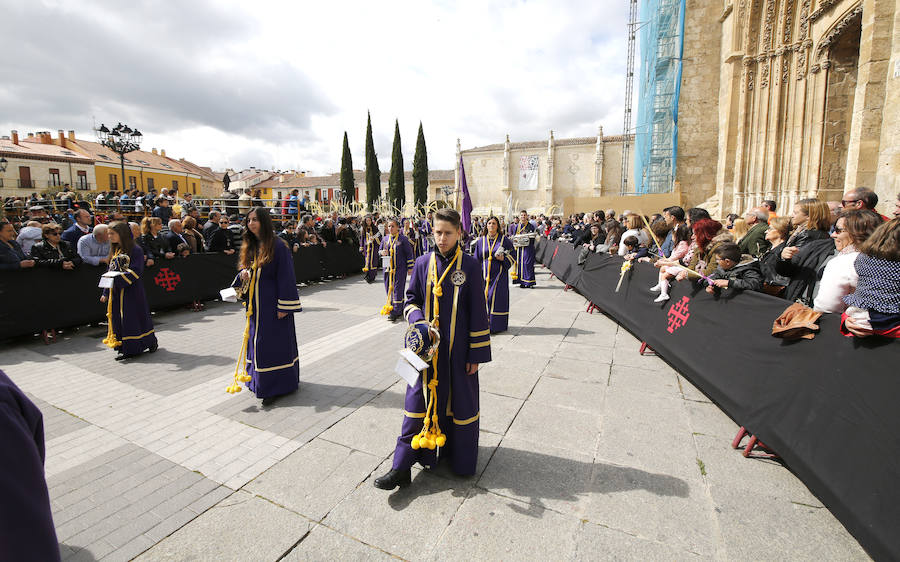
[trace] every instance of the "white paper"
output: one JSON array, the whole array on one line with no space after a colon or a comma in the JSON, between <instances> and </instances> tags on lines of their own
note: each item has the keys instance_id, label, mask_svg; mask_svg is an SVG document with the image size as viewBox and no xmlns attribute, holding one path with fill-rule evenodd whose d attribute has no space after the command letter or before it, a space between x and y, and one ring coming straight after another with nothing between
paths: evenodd
<instances>
[{"instance_id":1,"label":"white paper","mask_svg":"<svg viewBox=\"0 0 900 562\"><path fill-rule=\"evenodd\" d=\"M97 287L107 289L112 288L114 280L112 276L102 275L99 282Z\"/></svg>"},{"instance_id":2,"label":"white paper","mask_svg":"<svg viewBox=\"0 0 900 562\"><path fill-rule=\"evenodd\" d=\"M403 380L407 382L409 386L414 386L420 377L420 372L408 362L407 362L405 358L401 356L398 360L395 371Z\"/></svg>"},{"instance_id":3,"label":"white paper","mask_svg":"<svg viewBox=\"0 0 900 562\"><path fill-rule=\"evenodd\" d=\"M124 273L117 271L106 271L108 272L103 273L101 277L109 278L113 278L115 277L120 276Z\"/></svg>"},{"instance_id":4,"label":"white paper","mask_svg":"<svg viewBox=\"0 0 900 562\"><path fill-rule=\"evenodd\" d=\"M390 272L391 259L390 256L382 256L382 266L384 271L386 272Z\"/></svg>"},{"instance_id":5,"label":"white paper","mask_svg":"<svg viewBox=\"0 0 900 562\"><path fill-rule=\"evenodd\" d=\"M421 371L427 368L428 364L417 355L407 348L402 348L399 352L411 365L419 371Z\"/></svg>"},{"instance_id":6,"label":"white paper","mask_svg":"<svg viewBox=\"0 0 900 562\"><path fill-rule=\"evenodd\" d=\"M228 288L220 290L220 296L223 302L237 302L237 295L235 289L232 287L228 287Z\"/></svg>"}]
</instances>

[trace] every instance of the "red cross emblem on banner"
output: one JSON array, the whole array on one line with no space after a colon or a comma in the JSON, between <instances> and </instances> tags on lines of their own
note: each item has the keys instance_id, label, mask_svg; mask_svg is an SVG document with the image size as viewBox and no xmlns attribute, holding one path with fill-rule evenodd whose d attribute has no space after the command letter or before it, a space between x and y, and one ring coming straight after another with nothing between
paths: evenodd
<instances>
[{"instance_id":1,"label":"red cross emblem on banner","mask_svg":"<svg viewBox=\"0 0 900 562\"><path fill-rule=\"evenodd\" d=\"M684 296L681 300L671 305L667 313L668 321L667 330L670 334L685 325L690 316L689 307L690 297Z\"/></svg>"},{"instance_id":2,"label":"red cross emblem on banner","mask_svg":"<svg viewBox=\"0 0 900 562\"><path fill-rule=\"evenodd\" d=\"M155 285L165 289L168 293L174 291L181 280L181 276L168 268L164 267L157 274L154 278Z\"/></svg>"}]
</instances>

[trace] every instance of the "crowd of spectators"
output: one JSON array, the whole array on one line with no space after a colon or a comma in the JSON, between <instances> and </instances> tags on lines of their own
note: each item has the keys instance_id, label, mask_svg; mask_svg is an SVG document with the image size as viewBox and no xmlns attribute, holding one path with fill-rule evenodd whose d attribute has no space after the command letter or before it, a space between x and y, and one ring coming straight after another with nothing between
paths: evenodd
<instances>
[{"instance_id":1,"label":"crowd of spectators","mask_svg":"<svg viewBox=\"0 0 900 562\"><path fill-rule=\"evenodd\" d=\"M579 247L578 261L583 264L590 253L606 253L653 263L660 270L659 283L650 289L661 294L654 300L661 302L667 300L671 282L691 282L700 284L709 293L758 291L803 304L821 312L843 314L846 331L860 336L878 332L900 338L900 200L898 196L893 220L876 212L877 194L861 186L845 193L841 201L799 200L786 216L778 216L775 201L764 201L741 216L729 213L722 222L713 219L703 208L668 207L661 214L649 216L625 211L617 217L614 210L575 214L565 218L537 216L536 224L540 233L550 239L568 241ZM861 285L867 287L864 297L859 290ZM879 332L877 326L893 328Z\"/></svg>"}]
</instances>

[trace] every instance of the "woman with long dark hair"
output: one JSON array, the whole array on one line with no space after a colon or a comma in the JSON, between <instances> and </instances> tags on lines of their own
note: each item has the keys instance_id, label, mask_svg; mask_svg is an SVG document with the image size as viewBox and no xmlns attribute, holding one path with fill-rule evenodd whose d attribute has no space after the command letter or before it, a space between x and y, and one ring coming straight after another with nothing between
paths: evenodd
<instances>
[{"instance_id":1,"label":"woman with long dark hair","mask_svg":"<svg viewBox=\"0 0 900 562\"><path fill-rule=\"evenodd\" d=\"M146 350L152 353L157 350L158 345L141 277L144 270L144 254L140 246L135 243L128 222L118 221L109 224L110 250L108 271L118 273L112 279L112 287L104 289L100 301L108 304L107 315L109 324L107 336L103 341L107 346L118 351L117 361L136 356Z\"/></svg>"},{"instance_id":2,"label":"woman with long dark hair","mask_svg":"<svg viewBox=\"0 0 900 562\"><path fill-rule=\"evenodd\" d=\"M286 243L275 235L271 215L264 207L254 207L247 214L247 227L244 233L239 262L241 270L234 284L241 286L246 308L246 322L242 347L235 374L235 383L227 389L232 393L240 391L239 382L247 382L250 390L267 406L279 396L298 390L299 382L299 358L293 313L301 311L293 266L292 254Z\"/></svg>"},{"instance_id":3,"label":"woman with long dark hair","mask_svg":"<svg viewBox=\"0 0 900 562\"><path fill-rule=\"evenodd\" d=\"M487 218L485 235L478 238L474 246L474 256L481 262L482 274L485 286L485 297L489 316L490 328L491 333L505 332L508 327L509 307L509 283L508 272L513 263L512 255L515 249L512 243L502 232L499 219L495 216Z\"/></svg>"},{"instance_id":4,"label":"woman with long dark hair","mask_svg":"<svg viewBox=\"0 0 900 562\"><path fill-rule=\"evenodd\" d=\"M364 259L364 265L363 270L366 282L372 284L376 278L379 264L379 249L382 237L375 224L371 215L366 215L361 226L360 237L360 251L363 255Z\"/></svg>"}]
</instances>

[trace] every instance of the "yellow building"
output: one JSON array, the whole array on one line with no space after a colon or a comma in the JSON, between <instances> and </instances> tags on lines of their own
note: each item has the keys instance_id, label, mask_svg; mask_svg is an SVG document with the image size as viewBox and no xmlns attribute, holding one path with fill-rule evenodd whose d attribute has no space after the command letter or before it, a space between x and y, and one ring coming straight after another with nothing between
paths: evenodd
<instances>
[{"instance_id":1,"label":"yellow building","mask_svg":"<svg viewBox=\"0 0 900 562\"><path fill-rule=\"evenodd\" d=\"M127 153L124 160L125 182L123 186L121 165L119 155L99 143L76 138L74 132L70 130L66 136L61 129L55 138L48 132L40 132L27 138L22 142L50 145L54 144L70 151L86 156L94 161L94 175L97 182L91 187L90 192L107 191L121 192L125 189L136 189L144 193L154 189L158 192L165 188L170 191L175 190L182 194L187 193L202 195L204 183L209 187L215 185L211 177L204 178L197 168L166 156L165 151L154 148L149 152L142 150Z\"/></svg>"}]
</instances>

